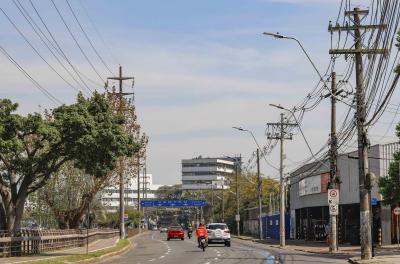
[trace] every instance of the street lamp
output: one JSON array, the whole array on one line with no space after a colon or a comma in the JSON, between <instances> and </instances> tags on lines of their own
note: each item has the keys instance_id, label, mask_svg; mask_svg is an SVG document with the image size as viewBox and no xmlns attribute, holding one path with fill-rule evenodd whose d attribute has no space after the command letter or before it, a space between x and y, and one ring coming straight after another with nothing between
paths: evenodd
<instances>
[{"instance_id":1,"label":"street lamp","mask_svg":"<svg viewBox=\"0 0 400 264\"><path fill-rule=\"evenodd\" d=\"M254 135L251 130L244 129L240 127L232 127L235 129L243 132L247 132L250 133L254 140L257 146L257 168L258 188L258 195L259 215L259 230L258 228L259 234L259 239L262 240L262 213L261 188L261 179L259 161L259 157L260 147Z\"/></svg>"},{"instance_id":2,"label":"street lamp","mask_svg":"<svg viewBox=\"0 0 400 264\"><path fill-rule=\"evenodd\" d=\"M309 55L299 40L293 37L281 35L282 34L277 33L263 32L264 35L276 38L277 39L287 39L296 41L311 64L319 76L321 82L324 84L325 88L329 90L327 85L321 74L317 68Z\"/></svg>"}]
</instances>

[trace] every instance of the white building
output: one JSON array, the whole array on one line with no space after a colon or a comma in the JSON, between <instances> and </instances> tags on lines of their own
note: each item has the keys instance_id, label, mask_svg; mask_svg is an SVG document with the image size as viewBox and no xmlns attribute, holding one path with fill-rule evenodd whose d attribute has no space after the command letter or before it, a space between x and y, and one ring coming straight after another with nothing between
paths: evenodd
<instances>
[{"instance_id":1,"label":"white building","mask_svg":"<svg viewBox=\"0 0 400 264\"><path fill-rule=\"evenodd\" d=\"M235 175L235 161L239 161L240 158L204 158L200 157L192 159L186 159L182 160L182 190L192 190L215 189L229 189L229 177Z\"/></svg>"},{"instance_id":2,"label":"white building","mask_svg":"<svg viewBox=\"0 0 400 264\"><path fill-rule=\"evenodd\" d=\"M105 207L107 211L117 211L119 208L119 197L120 199L119 190L119 185L117 184L114 186L110 186L105 188L102 192L100 196L101 203ZM156 193L158 188L163 185L153 184L152 174L145 174L147 176L141 175L140 180L140 198L143 200L156 198ZM125 184L125 208L137 208L138 189L137 178L135 177Z\"/></svg>"}]
</instances>

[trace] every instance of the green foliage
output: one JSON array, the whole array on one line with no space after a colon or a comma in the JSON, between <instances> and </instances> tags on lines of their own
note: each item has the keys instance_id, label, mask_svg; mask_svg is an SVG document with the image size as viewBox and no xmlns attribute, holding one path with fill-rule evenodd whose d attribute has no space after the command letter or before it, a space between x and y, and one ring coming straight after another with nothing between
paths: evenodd
<instances>
[{"instance_id":1,"label":"green foliage","mask_svg":"<svg viewBox=\"0 0 400 264\"><path fill-rule=\"evenodd\" d=\"M18 105L7 99L0 99L0 194L3 201L1 209L7 217L4 228L10 230L19 229L19 224L21 219L26 198L31 193L44 186L52 175L58 171L66 162L72 162L74 166L89 174L99 178L103 177L115 168L117 159L122 156L129 156L138 151L139 145L134 142L133 137L125 132L123 126L123 120L115 115L104 95L94 93L91 98L85 98L80 94L77 99L77 103L70 105L63 105L48 113L46 119L37 113L22 116L15 113Z\"/></svg>"},{"instance_id":2,"label":"green foliage","mask_svg":"<svg viewBox=\"0 0 400 264\"><path fill-rule=\"evenodd\" d=\"M381 177L379 181L379 191L383 198L383 204L388 205L392 205L400 203L400 176L399 171L400 157L400 153L396 153L394 157L396 161L391 163L389 167L388 176L386 177ZM397 135L400 136L400 125L397 125Z\"/></svg>"},{"instance_id":3,"label":"green foliage","mask_svg":"<svg viewBox=\"0 0 400 264\"><path fill-rule=\"evenodd\" d=\"M97 222L99 226L108 227L118 227L119 225L119 212L99 212L96 218L97 218ZM142 217L143 219L143 214L138 212L137 210L130 209L126 209L128 210L125 210L128 215L128 220L124 223L127 225L131 224L138 225L139 222Z\"/></svg>"}]
</instances>

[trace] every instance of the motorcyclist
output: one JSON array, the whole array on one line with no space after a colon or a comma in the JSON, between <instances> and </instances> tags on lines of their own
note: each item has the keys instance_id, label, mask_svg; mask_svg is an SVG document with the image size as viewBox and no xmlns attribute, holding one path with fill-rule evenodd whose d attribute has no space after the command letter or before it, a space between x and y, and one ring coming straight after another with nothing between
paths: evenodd
<instances>
[{"instance_id":1,"label":"motorcyclist","mask_svg":"<svg viewBox=\"0 0 400 264\"><path fill-rule=\"evenodd\" d=\"M198 245L200 248L200 244L201 238L205 238L206 242L208 241L208 234L207 230L203 224L201 222L196 231L196 235L198 240Z\"/></svg>"},{"instance_id":2,"label":"motorcyclist","mask_svg":"<svg viewBox=\"0 0 400 264\"><path fill-rule=\"evenodd\" d=\"M190 238L192 234L193 230L193 228L191 224L190 225L189 223L187 232L188 234L189 239Z\"/></svg>"}]
</instances>

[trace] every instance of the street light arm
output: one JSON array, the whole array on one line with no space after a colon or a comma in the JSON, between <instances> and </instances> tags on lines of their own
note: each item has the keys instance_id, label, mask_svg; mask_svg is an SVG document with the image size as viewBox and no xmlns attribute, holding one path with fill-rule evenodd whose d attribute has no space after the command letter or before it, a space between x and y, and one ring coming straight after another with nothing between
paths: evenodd
<instances>
[{"instance_id":1,"label":"street light arm","mask_svg":"<svg viewBox=\"0 0 400 264\"><path fill-rule=\"evenodd\" d=\"M259 144L251 130L245 129L241 128L243 127L232 127L232 128L240 131L244 131L249 133L252 137L254 141L255 142L258 149L261 153L261 154L265 161L267 165L268 165L274 169L276 170L280 170L279 169L267 161L267 160Z\"/></svg>"},{"instance_id":2,"label":"street light arm","mask_svg":"<svg viewBox=\"0 0 400 264\"><path fill-rule=\"evenodd\" d=\"M324 84L325 88L329 91L328 85L326 83L321 74L312 60L308 53L303 46L299 40L294 37L292 37L281 35L278 33L273 33L265 32L262 34L269 36L271 36L275 38L284 39L295 40L300 47L303 52L306 56L309 61L320 78L321 82Z\"/></svg>"},{"instance_id":3,"label":"street light arm","mask_svg":"<svg viewBox=\"0 0 400 264\"><path fill-rule=\"evenodd\" d=\"M312 65L314 69L317 73L319 76L322 83L324 84L325 88L329 90L328 86L323 78L321 74L314 63L309 55L299 40L293 37L284 37L282 38L290 39L296 41L309 61Z\"/></svg>"}]
</instances>

